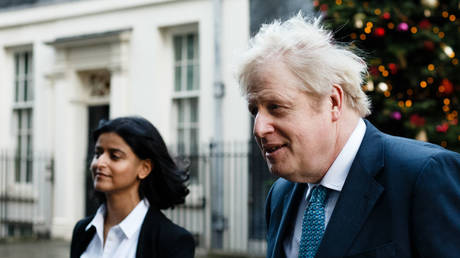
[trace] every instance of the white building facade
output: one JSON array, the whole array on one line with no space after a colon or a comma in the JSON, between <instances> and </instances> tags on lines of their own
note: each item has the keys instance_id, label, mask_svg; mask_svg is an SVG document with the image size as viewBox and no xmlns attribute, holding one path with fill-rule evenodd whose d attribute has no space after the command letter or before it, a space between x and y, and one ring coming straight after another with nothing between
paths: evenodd
<instances>
[{"instance_id":1,"label":"white building facade","mask_svg":"<svg viewBox=\"0 0 460 258\"><path fill-rule=\"evenodd\" d=\"M10 201L9 210L13 210L14 193L19 192L27 197L30 203L38 203L33 217L34 223L48 229L52 237L70 239L74 223L85 216L87 167L90 144L89 133L100 118L111 118L128 115L140 115L148 119L158 128L168 145L173 146L175 152L181 154L202 153L215 139L227 142L248 142L250 138L250 121L245 102L233 73L239 52L246 47L249 37L249 0L85 0L80 1L62 1L22 8L0 10L0 150L25 158L3 165L0 171L0 194ZM248 165L237 167L238 173L223 171L221 180L226 182L221 193L226 204L221 210L226 219L223 245L233 250L244 251L248 249L248 217L247 213L248 193ZM203 209L189 209L184 214L196 213L199 223L179 222L197 236L201 245L210 247L212 238L210 196L213 167L204 161L192 166L190 206L199 206ZM214 85L219 81L226 87L221 99L220 114L216 114L216 97ZM28 162L37 153L48 153L54 162ZM216 138L216 117L220 119L221 136ZM27 211L27 202L14 204ZM14 229L2 228L4 232ZM216 56L220 65L216 67Z\"/></svg>"}]
</instances>

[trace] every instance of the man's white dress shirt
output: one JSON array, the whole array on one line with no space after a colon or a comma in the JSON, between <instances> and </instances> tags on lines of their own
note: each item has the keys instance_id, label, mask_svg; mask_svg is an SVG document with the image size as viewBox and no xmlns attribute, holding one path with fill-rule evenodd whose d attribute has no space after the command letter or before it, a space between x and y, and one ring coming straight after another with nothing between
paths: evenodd
<instances>
[{"instance_id":1,"label":"man's white dress shirt","mask_svg":"<svg viewBox=\"0 0 460 258\"><path fill-rule=\"evenodd\" d=\"M361 118L357 125L339 154L319 184L329 189L328 197L325 209L325 225L327 225L334 209L339 196L354 159L360 146L366 130L366 126L363 120ZM299 206L293 230L290 231L283 243L284 250L287 257L298 257L298 253L299 249L302 230L302 225L304 212L308 204L309 196L311 191L317 184L309 184L305 191L304 196Z\"/></svg>"},{"instance_id":2,"label":"man's white dress shirt","mask_svg":"<svg viewBox=\"0 0 460 258\"><path fill-rule=\"evenodd\" d=\"M120 257L127 258L135 258L136 252L141 226L143 222L150 205L146 199L144 199L138 203L134 209L129 214L129 215L118 224L114 226L109 230L105 244L103 240L104 224L104 219L106 212L106 208L105 204L101 205L98 209L92 221L88 225L85 230L89 230L93 225L96 229L96 233L81 257L84 258L95 258L93 257L112 258Z\"/></svg>"}]
</instances>

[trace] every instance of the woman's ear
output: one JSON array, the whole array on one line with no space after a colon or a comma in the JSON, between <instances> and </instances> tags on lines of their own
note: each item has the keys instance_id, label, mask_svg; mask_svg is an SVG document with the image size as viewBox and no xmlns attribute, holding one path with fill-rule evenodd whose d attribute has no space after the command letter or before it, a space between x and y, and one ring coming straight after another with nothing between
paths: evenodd
<instances>
[{"instance_id":1,"label":"woman's ear","mask_svg":"<svg viewBox=\"0 0 460 258\"><path fill-rule=\"evenodd\" d=\"M147 160L141 160L140 169L140 170L138 174L138 179L142 180L146 178L151 172L153 170L154 166L151 160L149 159L145 159Z\"/></svg>"}]
</instances>

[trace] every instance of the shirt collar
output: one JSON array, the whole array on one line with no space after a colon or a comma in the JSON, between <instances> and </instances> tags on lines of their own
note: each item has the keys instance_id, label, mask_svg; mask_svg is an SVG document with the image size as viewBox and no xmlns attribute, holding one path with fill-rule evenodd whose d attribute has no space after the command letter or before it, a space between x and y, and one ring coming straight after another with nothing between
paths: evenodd
<instances>
[{"instance_id":1,"label":"shirt collar","mask_svg":"<svg viewBox=\"0 0 460 258\"><path fill-rule=\"evenodd\" d=\"M87 231L92 227L94 226L96 229L96 233L100 240L102 241L103 239L103 230L105 213L106 211L105 204L102 204L98 209L95 215L92 220L87 226L85 229Z\"/></svg>"},{"instance_id":2,"label":"shirt collar","mask_svg":"<svg viewBox=\"0 0 460 258\"><path fill-rule=\"evenodd\" d=\"M146 198L145 200L140 201L137 205L124 220L119 223L120 228L128 239L132 237L135 232L140 228L142 224L149 207L149 204Z\"/></svg>"},{"instance_id":3,"label":"shirt collar","mask_svg":"<svg viewBox=\"0 0 460 258\"><path fill-rule=\"evenodd\" d=\"M346 179L354 159L357 153L363 139L366 130L366 126L362 118L360 118L357 125L344 146L339 154L321 181L320 184L327 188L332 189L337 191L341 191Z\"/></svg>"},{"instance_id":4,"label":"shirt collar","mask_svg":"<svg viewBox=\"0 0 460 258\"><path fill-rule=\"evenodd\" d=\"M121 230L125 235L128 239L132 237L136 230L140 228L150 205L147 199L144 199L138 203L134 209L130 212L128 216L121 221L117 226L119 226ZM105 204L102 204L98 209L93 219L88 225L85 230L89 230L93 225L96 229L97 234L102 242L103 237L104 217L105 217L106 209Z\"/></svg>"}]
</instances>

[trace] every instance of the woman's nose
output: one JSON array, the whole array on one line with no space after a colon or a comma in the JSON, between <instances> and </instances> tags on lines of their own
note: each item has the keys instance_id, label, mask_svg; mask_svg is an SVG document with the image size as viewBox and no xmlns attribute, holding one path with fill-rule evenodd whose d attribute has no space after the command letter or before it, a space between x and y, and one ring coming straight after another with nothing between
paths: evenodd
<instances>
[{"instance_id":1,"label":"woman's nose","mask_svg":"<svg viewBox=\"0 0 460 258\"><path fill-rule=\"evenodd\" d=\"M105 156L103 152L102 154L98 155L94 155L93 159L91 163L91 168L94 169L100 168L106 166L106 154Z\"/></svg>"}]
</instances>

